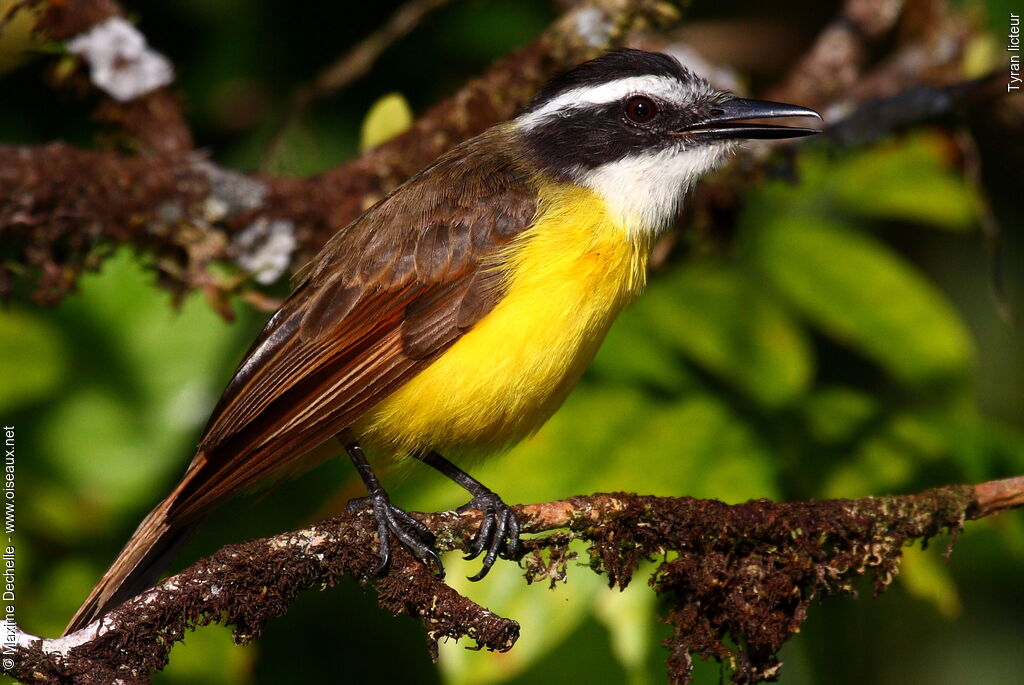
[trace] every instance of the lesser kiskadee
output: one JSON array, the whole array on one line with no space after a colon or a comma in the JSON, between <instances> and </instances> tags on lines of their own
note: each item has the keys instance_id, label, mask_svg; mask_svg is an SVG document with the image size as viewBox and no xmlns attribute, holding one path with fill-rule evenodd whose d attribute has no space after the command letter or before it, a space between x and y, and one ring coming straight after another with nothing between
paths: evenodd
<instances>
[{"instance_id":1,"label":"lesser kiskadee","mask_svg":"<svg viewBox=\"0 0 1024 685\"><path fill-rule=\"evenodd\" d=\"M218 402L183 479L143 522L71 622L68 631L83 627L113 606L148 587L203 516L226 497L288 470L299 458L334 437L340 438L366 485L379 530L382 569L388 563L390 535L441 571L428 529L390 502L363 452L377 459L416 457L442 472L473 495L467 506L485 513L471 556L485 553L481 578L499 556L515 558L519 545L518 522L496 494L446 459L502 451L537 429L561 404L593 356L615 316L643 289L651 242L674 221L682 194L703 173L718 164L739 139L803 137L817 130L750 122L759 118L819 116L803 107L737 98L717 90L667 55L620 49L581 65L547 83L519 116L453 148L336 234L297 277L297 286L254 343Z\"/></svg>"}]
</instances>

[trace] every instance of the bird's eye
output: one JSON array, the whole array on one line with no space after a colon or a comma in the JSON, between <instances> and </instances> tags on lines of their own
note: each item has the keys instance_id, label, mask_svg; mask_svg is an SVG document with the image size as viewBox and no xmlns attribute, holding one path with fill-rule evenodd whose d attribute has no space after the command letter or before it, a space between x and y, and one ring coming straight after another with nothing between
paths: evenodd
<instances>
[{"instance_id":1,"label":"bird's eye","mask_svg":"<svg viewBox=\"0 0 1024 685\"><path fill-rule=\"evenodd\" d=\"M647 123L657 114L658 110L657 106L653 100L645 96L635 96L626 101L625 108L625 114L628 119L635 123Z\"/></svg>"}]
</instances>

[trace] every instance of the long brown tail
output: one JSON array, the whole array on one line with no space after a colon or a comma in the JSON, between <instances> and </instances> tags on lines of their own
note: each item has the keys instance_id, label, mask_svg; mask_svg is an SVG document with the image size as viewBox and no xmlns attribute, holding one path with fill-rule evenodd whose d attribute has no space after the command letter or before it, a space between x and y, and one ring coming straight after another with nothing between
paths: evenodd
<instances>
[{"instance_id":1,"label":"long brown tail","mask_svg":"<svg viewBox=\"0 0 1024 685\"><path fill-rule=\"evenodd\" d=\"M168 515L176 497L187 480L187 476L172 494L153 509L140 525L107 571L78 610L65 630L65 635L85 627L119 604L152 586L166 566L198 526L199 521L177 524Z\"/></svg>"}]
</instances>

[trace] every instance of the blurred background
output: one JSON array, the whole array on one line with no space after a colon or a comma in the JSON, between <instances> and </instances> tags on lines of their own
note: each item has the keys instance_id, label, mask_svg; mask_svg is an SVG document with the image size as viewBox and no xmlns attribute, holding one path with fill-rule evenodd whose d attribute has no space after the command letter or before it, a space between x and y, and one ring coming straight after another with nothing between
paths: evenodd
<instances>
[{"instance_id":1,"label":"blurred background","mask_svg":"<svg viewBox=\"0 0 1024 685\"><path fill-rule=\"evenodd\" d=\"M604 490L719 498L732 503L760 497L785 500L911 492L948 483L969 483L1024 473L1024 250L1022 246L1020 126L1014 142L990 134L977 107L960 118L894 135L869 146L842 149L820 140L802 149L793 174L749 184L727 228L683 232L641 299L614 327L594 364L562 410L534 438L473 472L511 502L543 501ZM214 401L267 316L238 300L229 325L195 294L175 310L142 256L123 248L56 308L38 308L25 296L14 297L0 312L0 418L18 429L19 622L30 633L55 637L146 511L178 480ZM366 75L289 127L269 160L266 145L294 89L387 19L398 3L301 3L266 0L127 1L152 45L171 58L197 144L226 168L303 175L330 168L401 127L510 50L526 44L558 16L559 4L545 0L452 0L388 50ZM156 683L404 682L457 684L574 682L648 684L665 682L660 609L642 570L627 592L613 591L585 567L571 568L567 585L526 587L516 566L504 562L481 584L463 581L471 567L454 554L445 559L451 584L488 608L522 622L522 639L507 655L476 652L444 644L439 665L430 664L419 623L381 614L373 596L351 583L304 596L250 647L233 647L228 630L212 625L187 636ZM783 649L782 684L1024 683L1024 515L1014 513L968 525L947 564L942 537L925 550L907 548L903 574L882 597L834 598L814 608L801 633ZM771 9L749 0L695 2L687 12L686 39L717 62L732 54L738 77L754 94L775 83L837 10L837 3L798 0ZM180 567L231 542L302 526L336 512L362 490L341 458L261 498L238 500L214 515L177 561ZM95 142L88 104L55 94L44 82L41 63L31 61L0 76L0 143ZM969 77L1002 64L1011 2L954 2L973 27L964 68ZM448 509L464 502L464 493L415 464L391 479L395 501L412 510ZM696 683L721 683L719 665L698 663ZM980 228L994 221L1003 232L997 249ZM1002 295L993 295L994 275L1004 280ZM287 294L284 277L269 292Z\"/></svg>"}]
</instances>

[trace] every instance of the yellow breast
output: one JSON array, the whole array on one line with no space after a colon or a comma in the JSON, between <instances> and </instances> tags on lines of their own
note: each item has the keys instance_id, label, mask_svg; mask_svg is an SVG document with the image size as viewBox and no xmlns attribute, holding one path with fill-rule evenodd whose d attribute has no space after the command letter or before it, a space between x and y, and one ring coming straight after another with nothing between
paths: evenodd
<instances>
[{"instance_id":1,"label":"yellow breast","mask_svg":"<svg viewBox=\"0 0 1024 685\"><path fill-rule=\"evenodd\" d=\"M587 189L561 185L544 187L535 224L519 236L498 259L498 265L510 275L506 294L493 310L428 367L369 412L351 429L370 454L398 456L433 450L450 457L496 452L508 447L535 431L559 407L590 361L617 313L643 289L649 245L611 220L602 199Z\"/></svg>"}]
</instances>

